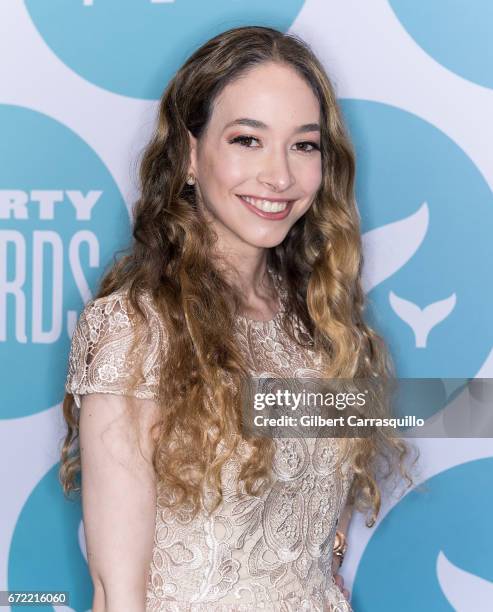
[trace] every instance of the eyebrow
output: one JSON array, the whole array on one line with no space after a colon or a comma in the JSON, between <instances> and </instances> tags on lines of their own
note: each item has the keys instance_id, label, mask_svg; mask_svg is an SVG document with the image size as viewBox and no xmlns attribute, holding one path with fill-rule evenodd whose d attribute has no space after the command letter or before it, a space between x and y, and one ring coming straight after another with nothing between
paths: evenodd
<instances>
[{"instance_id":1,"label":"eyebrow","mask_svg":"<svg viewBox=\"0 0 493 612\"><path fill-rule=\"evenodd\" d=\"M248 126L254 128L264 129L268 128L267 124L259 120L254 119L250 118L238 118L226 124L225 129L231 126L236 125L243 125ZM316 131L320 131L320 125L317 123L308 123L300 126L293 131L296 133L302 133Z\"/></svg>"}]
</instances>

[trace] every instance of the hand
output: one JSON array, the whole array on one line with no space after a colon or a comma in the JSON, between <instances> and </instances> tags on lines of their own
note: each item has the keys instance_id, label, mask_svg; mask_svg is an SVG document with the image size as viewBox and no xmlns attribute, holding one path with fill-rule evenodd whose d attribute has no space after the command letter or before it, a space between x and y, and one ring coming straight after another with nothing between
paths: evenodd
<instances>
[{"instance_id":1,"label":"hand","mask_svg":"<svg viewBox=\"0 0 493 612\"><path fill-rule=\"evenodd\" d=\"M337 574L335 575L334 576L334 580L339 587L344 596L349 603L350 600L350 592L345 588L344 587L344 580L342 576L343 575Z\"/></svg>"},{"instance_id":2,"label":"hand","mask_svg":"<svg viewBox=\"0 0 493 612\"><path fill-rule=\"evenodd\" d=\"M334 554L332 561L332 569L335 583L337 584L344 596L350 602L350 592L344 588L344 580L341 574L337 573L339 569L340 565L340 558Z\"/></svg>"}]
</instances>

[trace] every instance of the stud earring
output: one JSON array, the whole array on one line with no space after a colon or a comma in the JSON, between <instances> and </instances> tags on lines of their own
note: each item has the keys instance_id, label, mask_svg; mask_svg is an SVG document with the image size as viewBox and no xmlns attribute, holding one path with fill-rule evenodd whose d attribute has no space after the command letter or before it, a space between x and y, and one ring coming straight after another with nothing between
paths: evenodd
<instances>
[{"instance_id":1,"label":"stud earring","mask_svg":"<svg viewBox=\"0 0 493 612\"><path fill-rule=\"evenodd\" d=\"M187 176L186 183L189 185L194 185L195 183L195 178L192 173Z\"/></svg>"}]
</instances>

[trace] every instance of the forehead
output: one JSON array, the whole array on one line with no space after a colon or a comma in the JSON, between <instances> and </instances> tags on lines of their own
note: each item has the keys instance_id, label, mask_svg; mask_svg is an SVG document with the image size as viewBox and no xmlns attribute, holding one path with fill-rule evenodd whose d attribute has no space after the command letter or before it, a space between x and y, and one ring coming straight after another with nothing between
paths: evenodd
<instances>
[{"instance_id":1,"label":"forehead","mask_svg":"<svg viewBox=\"0 0 493 612\"><path fill-rule=\"evenodd\" d=\"M249 117L263 121L270 127L298 125L305 123L315 122L319 119L320 109L319 101L309 85L299 74L295 69L289 66L269 62L250 69L245 73L227 85L218 96L213 106L210 123L217 127L238 117Z\"/></svg>"}]
</instances>

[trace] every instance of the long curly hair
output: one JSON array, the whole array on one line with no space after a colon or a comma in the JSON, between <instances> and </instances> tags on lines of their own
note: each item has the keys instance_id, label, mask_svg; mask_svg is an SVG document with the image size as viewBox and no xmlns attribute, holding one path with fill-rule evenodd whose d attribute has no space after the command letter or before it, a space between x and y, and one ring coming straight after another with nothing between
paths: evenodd
<instances>
[{"instance_id":1,"label":"long curly hair","mask_svg":"<svg viewBox=\"0 0 493 612\"><path fill-rule=\"evenodd\" d=\"M244 306L240 293L223 273L227 263L214 254L217 237L200 212L194 187L186 183L190 160L189 132L198 139L205 130L216 99L224 87L253 67L268 61L292 67L310 86L320 103L322 183L309 210L293 225L281 244L267 250L267 264L282 280L288 298L281 323L294 342L302 343L324 357L326 378L381 380L368 407L368 416L388 415L384 381L393 377L393 365L382 338L363 321L365 301L361 283L362 249L359 219L354 196L355 157L332 86L326 72L307 44L294 35L263 27L240 27L218 34L193 53L168 84L161 98L155 131L143 154L140 167L140 196L134 207L133 243L103 276L96 298L107 296L125 286L137 333L133 348L149 324L138 300L142 291L148 291L166 327L170 348L162 353L158 396L161 418L153 427L154 450L152 460L159 487L168 494L159 501L172 509L188 504L195 516L204 500L205 484L215 495L214 510L222 501L221 468L243 440L240 390L248 374L245 358L234 339L235 315ZM343 440L349 445L354 478L348 500L360 510L373 510L367 526L374 524L381 505L380 479L397 472L413 485L404 460L410 455L410 445L380 429L370 436ZM251 453L241 465L239 477L249 495L258 495L269 485L274 448L273 439L248 437ZM62 449L59 477L65 493L78 490L76 476L80 471L78 411L71 394L64 395L63 412L68 429ZM308 331L304 342L295 331L296 321Z\"/></svg>"}]
</instances>

